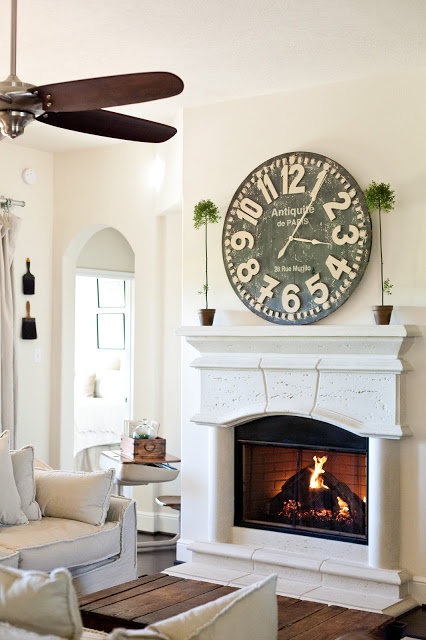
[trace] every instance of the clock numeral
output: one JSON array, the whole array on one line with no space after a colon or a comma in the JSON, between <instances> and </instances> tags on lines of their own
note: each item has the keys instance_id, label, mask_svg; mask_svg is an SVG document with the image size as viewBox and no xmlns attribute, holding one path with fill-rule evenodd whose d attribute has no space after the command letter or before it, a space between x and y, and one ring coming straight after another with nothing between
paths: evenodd
<instances>
[{"instance_id":1,"label":"clock numeral","mask_svg":"<svg viewBox=\"0 0 426 640\"><path fill-rule=\"evenodd\" d=\"M263 280L267 283L268 287L261 287L260 291L260 295L257 300L260 304L264 302L265 298L272 298L274 295L273 289L280 284L280 281L275 279L267 274L265 274Z\"/></svg>"},{"instance_id":2,"label":"clock numeral","mask_svg":"<svg viewBox=\"0 0 426 640\"><path fill-rule=\"evenodd\" d=\"M283 289L282 296L282 305L284 310L289 313L294 313L298 311L301 305L300 300L296 293L300 292L300 288L294 284L289 284Z\"/></svg>"},{"instance_id":3,"label":"clock numeral","mask_svg":"<svg viewBox=\"0 0 426 640\"><path fill-rule=\"evenodd\" d=\"M313 202L315 200L322 185L327 175L328 171L329 170L325 169L318 174L316 182L312 191L311 192L311 196Z\"/></svg>"},{"instance_id":4,"label":"clock numeral","mask_svg":"<svg viewBox=\"0 0 426 640\"><path fill-rule=\"evenodd\" d=\"M358 241L359 237L359 232L358 228L354 225L349 225L349 234L343 234L341 237L342 231L342 226L338 224L334 229L332 233L332 238L334 243L338 245L349 244L354 244Z\"/></svg>"},{"instance_id":5,"label":"clock numeral","mask_svg":"<svg viewBox=\"0 0 426 640\"><path fill-rule=\"evenodd\" d=\"M237 269L237 276L242 283L248 283L252 278L255 275L259 272L260 268L259 262L256 259L252 258L246 262L239 265Z\"/></svg>"},{"instance_id":6,"label":"clock numeral","mask_svg":"<svg viewBox=\"0 0 426 640\"><path fill-rule=\"evenodd\" d=\"M249 198L242 198L240 205L240 209L237 210L237 215L239 219L244 219L256 226L258 219L262 216L263 212L262 206L257 203Z\"/></svg>"},{"instance_id":7,"label":"clock numeral","mask_svg":"<svg viewBox=\"0 0 426 640\"><path fill-rule=\"evenodd\" d=\"M261 178L258 179L257 184L258 189L261 191L266 201L268 205L279 196L273 184L269 175L265 175L263 179Z\"/></svg>"},{"instance_id":8,"label":"clock numeral","mask_svg":"<svg viewBox=\"0 0 426 640\"><path fill-rule=\"evenodd\" d=\"M282 181L282 193L285 195L290 194L305 193L305 186L303 185L299 186L299 183L302 179L305 173L305 169L303 165L299 164L294 164L290 166L284 165L281 171ZM296 173L293 179L289 185L289 176Z\"/></svg>"},{"instance_id":9,"label":"clock numeral","mask_svg":"<svg viewBox=\"0 0 426 640\"><path fill-rule=\"evenodd\" d=\"M339 260L330 254L326 260L326 264L332 276L336 279L340 279L343 272L349 274L353 270L349 266L346 259Z\"/></svg>"},{"instance_id":10,"label":"clock numeral","mask_svg":"<svg viewBox=\"0 0 426 640\"><path fill-rule=\"evenodd\" d=\"M254 239L252 234L248 232L244 231L239 231L234 233L230 241L231 247L238 251L243 249L247 247L247 246L251 249L254 245Z\"/></svg>"},{"instance_id":11,"label":"clock numeral","mask_svg":"<svg viewBox=\"0 0 426 640\"><path fill-rule=\"evenodd\" d=\"M336 218L334 211L337 210L344 210L348 209L351 203L351 198L347 192L339 192L338 195L342 200L342 202L329 202L322 205L330 221L332 221Z\"/></svg>"},{"instance_id":12,"label":"clock numeral","mask_svg":"<svg viewBox=\"0 0 426 640\"><path fill-rule=\"evenodd\" d=\"M320 282L320 275L321 274L317 273L307 280L305 282L309 292L313 294L318 291L321 291L321 295L313 298L316 304L320 304L325 303L329 296L329 290L326 284Z\"/></svg>"}]
</instances>

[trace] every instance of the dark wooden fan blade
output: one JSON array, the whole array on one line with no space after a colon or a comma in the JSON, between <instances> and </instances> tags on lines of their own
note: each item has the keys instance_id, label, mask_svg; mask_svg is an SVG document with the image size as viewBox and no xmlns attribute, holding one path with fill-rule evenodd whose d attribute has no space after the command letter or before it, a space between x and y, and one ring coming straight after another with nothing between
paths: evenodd
<instances>
[{"instance_id":1,"label":"dark wooden fan blade","mask_svg":"<svg viewBox=\"0 0 426 640\"><path fill-rule=\"evenodd\" d=\"M170 97L181 93L183 89L183 82L178 76L167 72L148 72L79 80L36 87L35 91L43 101L43 109L47 112L65 112L92 110L144 102Z\"/></svg>"},{"instance_id":2,"label":"dark wooden fan blade","mask_svg":"<svg viewBox=\"0 0 426 640\"><path fill-rule=\"evenodd\" d=\"M38 121L61 128L89 134L132 141L156 143L164 142L176 134L176 128L167 125L109 111L97 110L92 111L52 113L47 113L37 117Z\"/></svg>"}]
</instances>

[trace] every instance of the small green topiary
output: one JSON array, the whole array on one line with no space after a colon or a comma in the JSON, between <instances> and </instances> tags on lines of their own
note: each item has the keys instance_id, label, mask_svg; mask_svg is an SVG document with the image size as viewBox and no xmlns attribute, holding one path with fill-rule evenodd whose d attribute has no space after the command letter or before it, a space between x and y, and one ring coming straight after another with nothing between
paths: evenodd
<instances>
[{"instance_id":1,"label":"small green topiary","mask_svg":"<svg viewBox=\"0 0 426 640\"><path fill-rule=\"evenodd\" d=\"M365 200L370 213L377 210L379 215L379 239L380 249L381 271L381 304L384 305L384 293L391 295L391 290L393 286L388 278L384 281L383 272L383 260L382 241L381 218L381 213L390 211L394 208L395 200L395 192L391 189L389 184L382 183L378 184L376 182L372 181L365 191Z\"/></svg>"},{"instance_id":2,"label":"small green topiary","mask_svg":"<svg viewBox=\"0 0 426 640\"><path fill-rule=\"evenodd\" d=\"M216 223L220 220L219 209L211 200L201 200L195 205L193 219L194 228L197 229L204 226L205 232L205 280L202 289L199 293L205 295L205 308L208 309L208 292L209 288L208 279L208 255L207 232L207 225Z\"/></svg>"}]
</instances>

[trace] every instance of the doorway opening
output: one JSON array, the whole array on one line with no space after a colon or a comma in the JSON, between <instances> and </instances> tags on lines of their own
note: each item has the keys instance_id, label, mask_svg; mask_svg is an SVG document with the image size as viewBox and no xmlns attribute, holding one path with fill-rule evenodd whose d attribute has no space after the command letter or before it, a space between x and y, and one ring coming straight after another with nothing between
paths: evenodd
<instances>
[{"instance_id":1,"label":"doorway opening","mask_svg":"<svg viewBox=\"0 0 426 640\"><path fill-rule=\"evenodd\" d=\"M131 419L133 408L133 359L134 345L133 332L134 300L134 252L125 237L115 229L107 227L94 233L82 248L76 260L74 281L75 285L74 340L73 465L76 470L91 471L99 469L99 457L102 450L119 447L125 420Z\"/></svg>"},{"instance_id":2,"label":"doorway opening","mask_svg":"<svg viewBox=\"0 0 426 640\"><path fill-rule=\"evenodd\" d=\"M86 472L99 469L100 451L119 447L124 424L132 416L133 344L132 328L133 308L133 275L120 272L85 270L79 269L76 276L75 303L75 366L74 389L74 454L75 468Z\"/></svg>"}]
</instances>

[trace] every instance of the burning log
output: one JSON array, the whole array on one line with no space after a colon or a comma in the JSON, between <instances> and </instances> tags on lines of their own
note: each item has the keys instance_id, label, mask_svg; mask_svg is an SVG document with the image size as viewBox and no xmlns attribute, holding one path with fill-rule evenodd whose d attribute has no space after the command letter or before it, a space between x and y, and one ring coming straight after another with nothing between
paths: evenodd
<instances>
[{"instance_id":1,"label":"burning log","mask_svg":"<svg viewBox=\"0 0 426 640\"><path fill-rule=\"evenodd\" d=\"M310 527L365 534L365 506L363 501L344 483L322 468L328 457L318 458L314 455L315 469L307 466L292 476L282 485L281 490L269 503L269 518L286 524L299 525Z\"/></svg>"}]
</instances>

